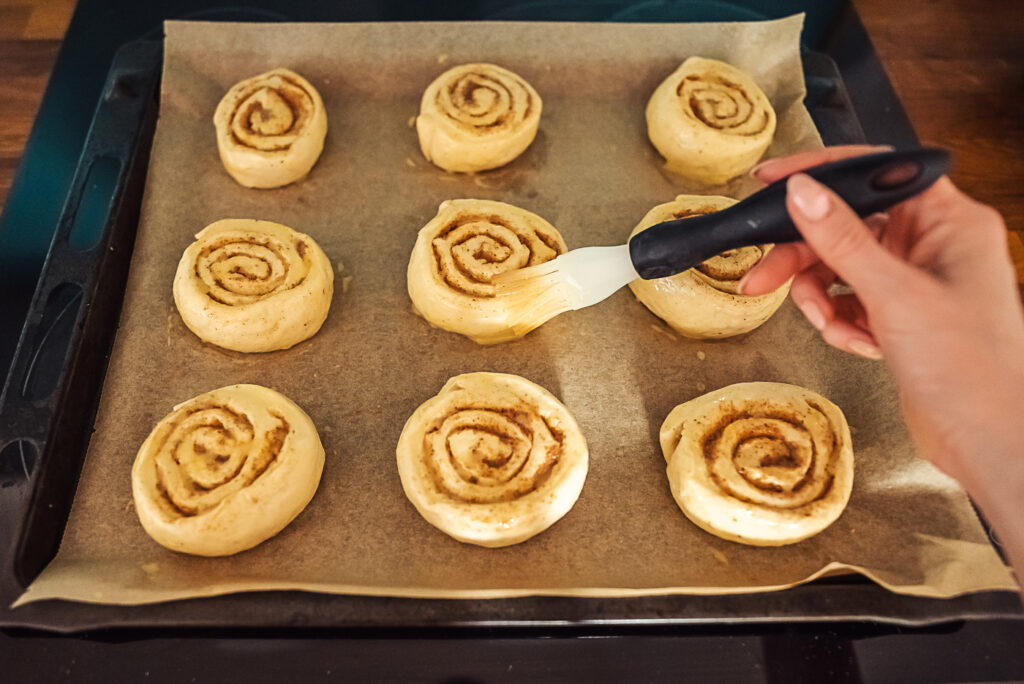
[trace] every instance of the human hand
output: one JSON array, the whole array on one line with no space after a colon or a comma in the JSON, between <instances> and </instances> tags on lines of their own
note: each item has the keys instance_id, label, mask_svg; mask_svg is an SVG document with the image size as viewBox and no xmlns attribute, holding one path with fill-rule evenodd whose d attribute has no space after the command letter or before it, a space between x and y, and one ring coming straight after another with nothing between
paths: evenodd
<instances>
[{"instance_id":1,"label":"human hand","mask_svg":"<svg viewBox=\"0 0 1024 684\"><path fill-rule=\"evenodd\" d=\"M979 478L977 463L998 454L1017 454L1017 430L1024 398L1024 318L1007 249L1005 227L998 212L965 196L945 176L920 195L892 208L887 214L862 221L839 197L798 170L830 161L880 150L869 146L824 149L768 161L755 169L755 176L766 183L788 176L787 208L806 242L777 245L739 286L744 294L754 295L770 292L792 276L791 299L832 346L871 358L884 358L897 380L906 421L922 453L971 489L970 480ZM833 294L829 288L840 280L850 285L854 293Z\"/></svg>"}]
</instances>

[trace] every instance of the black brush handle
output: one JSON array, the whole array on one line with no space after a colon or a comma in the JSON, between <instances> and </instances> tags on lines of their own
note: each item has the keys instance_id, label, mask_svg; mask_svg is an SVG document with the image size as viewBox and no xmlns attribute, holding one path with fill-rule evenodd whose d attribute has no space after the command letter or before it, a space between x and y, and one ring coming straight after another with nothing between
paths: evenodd
<instances>
[{"instance_id":1,"label":"black brush handle","mask_svg":"<svg viewBox=\"0 0 1024 684\"><path fill-rule=\"evenodd\" d=\"M781 179L727 209L710 214L660 223L634 236L629 242L632 264L643 279L654 279L677 274L727 250L758 244L793 242L802 240L786 209L786 179ZM846 159L813 167L802 171L832 189L861 217L883 211L924 191L948 171L951 164L950 152L935 147L908 150L890 151Z\"/></svg>"}]
</instances>

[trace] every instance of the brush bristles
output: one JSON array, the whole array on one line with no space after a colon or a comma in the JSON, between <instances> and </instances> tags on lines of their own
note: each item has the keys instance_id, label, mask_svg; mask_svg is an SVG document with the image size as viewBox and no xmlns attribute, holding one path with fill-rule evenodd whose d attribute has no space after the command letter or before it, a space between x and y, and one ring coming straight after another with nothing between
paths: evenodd
<instances>
[{"instance_id":1,"label":"brush bristles","mask_svg":"<svg viewBox=\"0 0 1024 684\"><path fill-rule=\"evenodd\" d=\"M517 336L525 335L557 315L572 309L561 273L548 262L536 266L509 272L500 275L494 279L495 296L504 302L509 312L509 326Z\"/></svg>"},{"instance_id":2,"label":"brush bristles","mask_svg":"<svg viewBox=\"0 0 1024 684\"><path fill-rule=\"evenodd\" d=\"M510 310L509 326L517 336L523 336L558 315L572 309L568 299L556 292L552 292L550 295L540 300L534 300L527 305L514 310Z\"/></svg>"},{"instance_id":3,"label":"brush bristles","mask_svg":"<svg viewBox=\"0 0 1024 684\"><path fill-rule=\"evenodd\" d=\"M492 282L495 286L497 295L501 296L503 291L507 292L517 290L525 283L531 282L537 278L559 272L553 260L537 265L505 272L497 275Z\"/></svg>"}]
</instances>

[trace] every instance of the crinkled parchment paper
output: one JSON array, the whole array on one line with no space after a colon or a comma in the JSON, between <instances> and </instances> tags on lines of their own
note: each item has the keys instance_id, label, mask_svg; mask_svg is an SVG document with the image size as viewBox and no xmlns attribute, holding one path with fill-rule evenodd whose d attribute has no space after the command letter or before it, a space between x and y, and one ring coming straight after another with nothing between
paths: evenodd
<instances>
[{"instance_id":1,"label":"crinkled parchment paper","mask_svg":"<svg viewBox=\"0 0 1024 684\"><path fill-rule=\"evenodd\" d=\"M822 144L804 107L798 17L762 23L648 25L511 23L269 24L168 23L159 120L127 294L90 448L60 553L19 601L52 598L130 604L265 589L428 597L493 597L529 594L602 595L749 592L783 588L833 571L856 570L896 592L937 597L1015 586L958 485L916 457L899 413L896 392L882 364L850 357L825 345L789 302L763 327L743 337L705 343L678 338L624 289L599 306L561 316L519 342L485 349L458 335L431 328L411 312L404 272L416 234L447 198L476 197L507 201L538 213L558 227L571 247L621 242L650 207L697 188L666 172L646 138L643 110L651 91L688 55L722 58L751 73L773 101L780 123L769 157ZM824 533L782 549L747 547L706 534L687 520L671 497L656 432L674 405L726 384L755 380L790 382L822 393L843 409L852 427L856 459L855 489L844 515ZM548 531L518 546L489 550L456 542L423 521L401 491L394 449L407 416L454 374L480 370L519 373L559 396L579 421L592 454L589 476L577 505ZM276 538L232 558L202 558L170 553L146 536L131 505L130 468L140 443L172 406L204 391L234 383L257 383L277 389L301 405L315 419L328 455L323 480L309 508ZM172 303L171 284L178 259L196 231L228 216L278 221L314 236L349 283L343 293L340 278L329 318L319 334L289 351L252 355L227 352L202 343L184 327ZM529 79L545 101L540 131L530 149L506 168L473 176L445 174L422 159L411 123L423 89L441 70L468 61L493 61ZM329 114L329 131L323 155L306 180L280 190L241 188L224 172L217 155L211 115L219 99L233 83L279 65L297 70L319 88ZM709 190L741 197L753 190L752 180Z\"/></svg>"}]
</instances>

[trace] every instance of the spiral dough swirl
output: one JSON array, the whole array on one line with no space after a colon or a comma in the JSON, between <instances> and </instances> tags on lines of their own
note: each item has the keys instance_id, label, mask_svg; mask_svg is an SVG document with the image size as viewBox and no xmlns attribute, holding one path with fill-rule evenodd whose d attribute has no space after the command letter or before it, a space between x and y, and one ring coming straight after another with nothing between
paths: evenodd
<instances>
[{"instance_id":1,"label":"spiral dough swirl","mask_svg":"<svg viewBox=\"0 0 1024 684\"><path fill-rule=\"evenodd\" d=\"M738 284L741 279L760 262L770 249L770 245L754 245L728 250L706 260L695 267L696 271L704 275L709 286L719 291L738 295Z\"/></svg>"},{"instance_id":2,"label":"spiral dough swirl","mask_svg":"<svg viewBox=\"0 0 1024 684\"><path fill-rule=\"evenodd\" d=\"M689 74L676 86L676 94L685 115L693 118L710 128L732 135L756 135L766 130L770 122L769 110L757 107L751 96L743 86L724 77L714 74L702 77L696 74Z\"/></svg>"},{"instance_id":3,"label":"spiral dough swirl","mask_svg":"<svg viewBox=\"0 0 1024 684\"><path fill-rule=\"evenodd\" d=\"M532 142L537 132L542 106L541 98L529 83L515 73L494 64L476 63L457 66L443 73L425 89L416 123L421 149L425 157L443 169L460 172L479 171L499 167L518 157Z\"/></svg>"},{"instance_id":4,"label":"spiral dough swirl","mask_svg":"<svg viewBox=\"0 0 1024 684\"><path fill-rule=\"evenodd\" d=\"M840 409L823 397L800 387L776 383L741 383L700 397L677 407L669 415L661 429L662 448L668 463L668 476L674 497L686 515L705 530L734 541L758 545L791 544L821 531L840 516L849 498L852 486L853 460L849 429Z\"/></svg>"},{"instance_id":5,"label":"spiral dough swirl","mask_svg":"<svg viewBox=\"0 0 1024 684\"><path fill-rule=\"evenodd\" d=\"M709 184L723 183L749 170L767 149L772 140L776 125L776 115L766 95L748 75L724 62L691 56L657 88L648 103L646 114L649 139L667 161L670 169L690 178Z\"/></svg>"},{"instance_id":6,"label":"spiral dough swirl","mask_svg":"<svg viewBox=\"0 0 1024 684\"><path fill-rule=\"evenodd\" d=\"M316 162L322 150L327 128L327 120L320 95L311 84L295 72L285 69L276 69L242 81L231 88L218 105L214 119L220 156L227 171L241 184L248 187L269 188L288 184L304 177Z\"/></svg>"},{"instance_id":7,"label":"spiral dough swirl","mask_svg":"<svg viewBox=\"0 0 1024 684\"><path fill-rule=\"evenodd\" d=\"M494 277L502 273L546 262L565 252L566 245L556 229L537 215L505 203L485 200L448 200L440 206L437 216L420 230L408 267L408 291L416 310L434 326L469 336L480 344L491 344L508 341L516 337L509 326L509 313L505 303L495 298Z\"/></svg>"},{"instance_id":8,"label":"spiral dough swirl","mask_svg":"<svg viewBox=\"0 0 1024 684\"><path fill-rule=\"evenodd\" d=\"M471 503L490 503L515 500L542 485L557 462L561 446L560 436L540 417L522 410L467 406L456 409L444 418L441 424L426 435L424 458L439 488L455 500Z\"/></svg>"},{"instance_id":9,"label":"spiral dough swirl","mask_svg":"<svg viewBox=\"0 0 1024 684\"><path fill-rule=\"evenodd\" d=\"M397 449L399 471L405 493L426 520L458 540L490 547L518 543L546 529L570 509L580 493L587 470L587 451L585 442L573 418L559 401L540 387L518 376L492 373L473 373L452 377L437 396L422 404L405 425Z\"/></svg>"},{"instance_id":10,"label":"spiral dough swirl","mask_svg":"<svg viewBox=\"0 0 1024 684\"><path fill-rule=\"evenodd\" d=\"M694 268L673 276L649 280L638 279L629 284L638 300L682 335L693 338L718 338L749 332L767 321L782 304L789 292L789 280L775 291L759 296L746 296L739 293L738 285L743 276L757 265L773 246L766 244L729 250L706 260ZM724 196L680 195L674 201L653 207L633 230L630 237L664 221L703 215L726 209L737 201Z\"/></svg>"},{"instance_id":11,"label":"spiral dough swirl","mask_svg":"<svg viewBox=\"0 0 1024 684\"><path fill-rule=\"evenodd\" d=\"M178 406L156 426L140 449L132 473L135 507L145 529L156 541L174 550L201 555L227 555L252 547L280 531L306 506L317 488L324 461L324 452L312 422L299 407L275 391L252 385L234 385L203 394Z\"/></svg>"},{"instance_id":12,"label":"spiral dough swirl","mask_svg":"<svg viewBox=\"0 0 1024 684\"><path fill-rule=\"evenodd\" d=\"M160 435L165 438L158 444L153 445L156 450L157 488L165 497L168 504L183 516L192 516L204 513L259 478L276 459L290 427L286 419L273 411L268 411L273 426L263 434L256 435L251 421L243 414L229 407L213 403L197 405L170 422L170 432Z\"/></svg>"},{"instance_id":13,"label":"spiral dough swirl","mask_svg":"<svg viewBox=\"0 0 1024 684\"><path fill-rule=\"evenodd\" d=\"M267 351L287 348L315 334L326 319L333 293L333 270L326 256L312 238L280 224L259 220L225 219L207 226L184 252L174 280L174 299L184 322L200 338L222 347L245 352Z\"/></svg>"}]
</instances>

